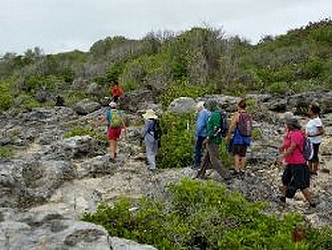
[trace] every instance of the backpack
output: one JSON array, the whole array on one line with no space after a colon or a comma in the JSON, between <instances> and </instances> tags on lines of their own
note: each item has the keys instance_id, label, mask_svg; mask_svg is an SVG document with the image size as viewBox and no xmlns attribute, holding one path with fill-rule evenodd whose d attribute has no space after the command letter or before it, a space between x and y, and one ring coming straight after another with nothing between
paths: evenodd
<instances>
[{"instance_id":1,"label":"backpack","mask_svg":"<svg viewBox=\"0 0 332 250\"><path fill-rule=\"evenodd\" d=\"M121 127L122 123L121 116L122 116L120 111L116 110L112 112L110 109L107 113L107 116L108 126L112 128L117 128Z\"/></svg>"},{"instance_id":2,"label":"backpack","mask_svg":"<svg viewBox=\"0 0 332 250\"><path fill-rule=\"evenodd\" d=\"M227 117L227 113L224 111L222 112L220 112L220 121L221 135L222 137L226 137L226 136L228 132L229 126Z\"/></svg>"},{"instance_id":3,"label":"backpack","mask_svg":"<svg viewBox=\"0 0 332 250\"><path fill-rule=\"evenodd\" d=\"M313 145L309 138L306 136L304 136L303 150L302 150L304 158L308 161L309 161L313 158L314 152Z\"/></svg>"},{"instance_id":4,"label":"backpack","mask_svg":"<svg viewBox=\"0 0 332 250\"><path fill-rule=\"evenodd\" d=\"M152 127L150 131L153 132L154 139L158 141L158 146L160 146L160 142L162 133L160 124L159 120L155 119L153 119L153 123Z\"/></svg>"},{"instance_id":5,"label":"backpack","mask_svg":"<svg viewBox=\"0 0 332 250\"><path fill-rule=\"evenodd\" d=\"M215 137L225 137L227 134L229 128L228 123L227 116L226 112L220 111L219 112L218 111L219 115L220 118L218 126L215 126L214 129L214 133L213 133Z\"/></svg>"},{"instance_id":6,"label":"backpack","mask_svg":"<svg viewBox=\"0 0 332 250\"><path fill-rule=\"evenodd\" d=\"M252 120L250 115L246 112L240 112L239 115L239 120L237 126L238 130L240 135L244 137L250 137L252 132Z\"/></svg>"}]
</instances>

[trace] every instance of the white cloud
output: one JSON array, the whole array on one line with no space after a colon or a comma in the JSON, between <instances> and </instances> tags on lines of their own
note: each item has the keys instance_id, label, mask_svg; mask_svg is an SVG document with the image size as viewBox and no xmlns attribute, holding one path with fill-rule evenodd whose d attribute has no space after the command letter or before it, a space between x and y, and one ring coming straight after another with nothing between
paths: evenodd
<instances>
[{"instance_id":1,"label":"white cloud","mask_svg":"<svg viewBox=\"0 0 332 250\"><path fill-rule=\"evenodd\" d=\"M150 31L168 30L177 31L185 30L195 26L200 26L205 23L216 28L223 28L226 34L233 35L237 34L256 43L264 35L276 35L304 25L311 21L317 21L330 16L332 12L331 0L294 0L290 1L282 0L167 0L94 0L2 0L0 12L0 26L1 30L0 47L0 55L10 51L20 53L37 45L47 53L52 53L77 49L87 50L93 43L108 36L122 35L132 38L140 38Z\"/></svg>"}]
</instances>

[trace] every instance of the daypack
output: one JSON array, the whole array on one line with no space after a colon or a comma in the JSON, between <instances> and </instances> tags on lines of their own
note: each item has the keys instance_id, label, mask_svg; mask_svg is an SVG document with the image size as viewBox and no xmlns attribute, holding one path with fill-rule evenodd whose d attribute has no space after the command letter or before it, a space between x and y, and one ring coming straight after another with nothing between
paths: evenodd
<instances>
[{"instance_id":1,"label":"daypack","mask_svg":"<svg viewBox=\"0 0 332 250\"><path fill-rule=\"evenodd\" d=\"M121 127L122 123L121 118L121 112L118 110L113 110L113 113L112 110L108 110L107 115L108 126L112 128L117 128Z\"/></svg>"},{"instance_id":2,"label":"daypack","mask_svg":"<svg viewBox=\"0 0 332 250\"><path fill-rule=\"evenodd\" d=\"M155 119L153 119L153 123L152 127L150 131L153 132L154 139L158 141L158 145L160 148L160 142L162 133L160 124L159 120Z\"/></svg>"},{"instance_id":3,"label":"daypack","mask_svg":"<svg viewBox=\"0 0 332 250\"><path fill-rule=\"evenodd\" d=\"M220 111L219 114L220 118L219 122L219 126L214 128L214 136L217 137L225 137L227 134L229 127L228 123L227 116L226 112L222 111Z\"/></svg>"},{"instance_id":4,"label":"daypack","mask_svg":"<svg viewBox=\"0 0 332 250\"><path fill-rule=\"evenodd\" d=\"M239 120L237 126L238 130L240 135L244 137L250 137L252 132L252 119L250 115L246 112L240 112L239 115Z\"/></svg>"},{"instance_id":5,"label":"daypack","mask_svg":"<svg viewBox=\"0 0 332 250\"><path fill-rule=\"evenodd\" d=\"M228 132L229 126L228 122L227 113L225 111L221 111L223 112L220 112L220 121L221 135L222 137L226 137L226 136Z\"/></svg>"},{"instance_id":6,"label":"daypack","mask_svg":"<svg viewBox=\"0 0 332 250\"><path fill-rule=\"evenodd\" d=\"M304 158L308 161L309 161L313 158L314 152L313 145L309 138L306 136L304 136L303 150L302 150Z\"/></svg>"}]
</instances>

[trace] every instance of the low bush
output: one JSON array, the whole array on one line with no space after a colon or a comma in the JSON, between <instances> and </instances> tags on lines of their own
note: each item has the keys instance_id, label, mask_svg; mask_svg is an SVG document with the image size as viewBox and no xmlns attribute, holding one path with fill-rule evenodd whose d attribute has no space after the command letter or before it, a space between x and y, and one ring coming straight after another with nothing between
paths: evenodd
<instances>
[{"instance_id":1,"label":"low bush","mask_svg":"<svg viewBox=\"0 0 332 250\"><path fill-rule=\"evenodd\" d=\"M11 148L7 146L1 146L0 144L0 158L11 158L13 156L13 152Z\"/></svg>"},{"instance_id":2,"label":"low bush","mask_svg":"<svg viewBox=\"0 0 332 250\"><path fill-rule=\"evenodd\" d=\"M163 131L161 139L161 146L158 151L158 155L157 160L158 168L169 168L186 167L193 164L195 139L194 141L195 121L195 113L180 115L172 114L168 113L164 113L160 118L160 123ZM228 153L227 148L225 143L222 143L220 147L220 156L221 160L225 166L229 168L233 164L233 160L232 156Z\"/></svg>"},{"instance_id":3,"label":"low bush","mask_svg":"<svg viewBox=\"0 0 332 250\"><path fill-rule=\"evenodd\" d=\"M331 228L316 229L308 226L302 216L298 214L285 214L281 219L274 215L269 215L264 212L266 204L259 202L254 203L247 201L241 194L228 192L223 185L212 181L197 181L184 178L179 184L170 184L165 194L166 200L153 197L142 197L136 204L132 204L128 199L123 198L116 202L114 206L100 205L94 214L85 214L82 220L95 223L104 226L110 235L128 238L143 243L152 245L160 249L263 249L331 249L332 245ZM293 238L294 230L301 226L305 232L303 240L296 242ZM130 213L131 206L136 206L139 210Z\"/></svg>"}]
</instances>

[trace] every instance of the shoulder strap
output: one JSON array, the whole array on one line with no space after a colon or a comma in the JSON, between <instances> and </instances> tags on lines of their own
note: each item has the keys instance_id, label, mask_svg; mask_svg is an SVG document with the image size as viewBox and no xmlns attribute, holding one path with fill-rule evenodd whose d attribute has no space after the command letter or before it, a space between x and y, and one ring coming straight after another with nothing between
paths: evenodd
<instances>
[{"instance_id":1,"label":"shoulder strap","mask_svg":"<svg viewBox=\"0 0 332 250\"><path fill-rule=\"evenodd\" d=\"M111 111L109 108L106 112L106 119L109 124L111 120Z\"/></svg>"}]
</instances>

